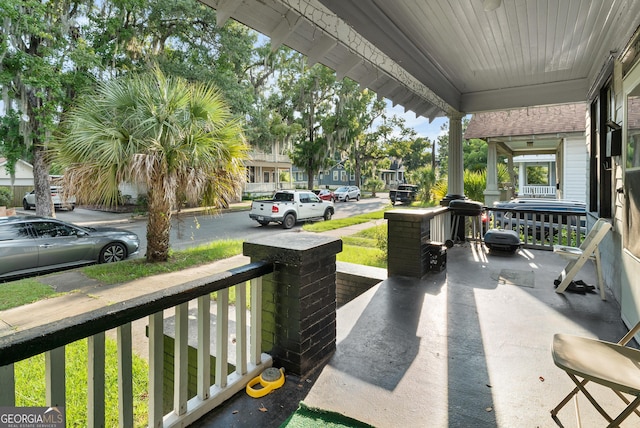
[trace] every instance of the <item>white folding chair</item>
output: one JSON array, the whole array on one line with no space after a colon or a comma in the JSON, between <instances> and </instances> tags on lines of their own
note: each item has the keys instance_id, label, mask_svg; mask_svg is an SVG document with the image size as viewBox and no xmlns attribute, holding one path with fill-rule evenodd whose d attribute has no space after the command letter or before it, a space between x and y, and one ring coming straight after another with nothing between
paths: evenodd
<instances>
[{"instance_id":1,"label":"white folding chair","mask_svg":"<svg viewBox=\"0 0 640 428\"><path fill-rule=\"evenodd\" d=\"M624 420L633 413L640 417L640 411L636 410L640 403L640 350L625 346L640 329L640 322L618 342L614 343L577 336L562 334L554 335L552 346L552 356L555 364L567 373L576 386L551 412L552 418L561 426L557 414L573 397L575 401L577 422L581 427L580 415L577 401L578 395L581 391L595 408L608 422L608 427L617 427ZM614 418L609 415L586 388L589 381L608 387L628 405Z\"/></svg>"},{"instance_id":2,"label":"white folding chair","mask_svg":"<svg viewBox=\"0 0 640 428\"><path fill-rule=\"evenodd\" d=\"M558 278L559 283L556 289L556 293L563 293L567 288L578 272L589 258L594 261L598 278L598 286L602 300L606 300L606 296L604 288L604 283L601 269L600 252L598 246L611 228L611 224L603 219L598 219L589 232L579 247L556 245L553 248L554 252L572 259L563 270Z\"/></svg>"}]
</instances>

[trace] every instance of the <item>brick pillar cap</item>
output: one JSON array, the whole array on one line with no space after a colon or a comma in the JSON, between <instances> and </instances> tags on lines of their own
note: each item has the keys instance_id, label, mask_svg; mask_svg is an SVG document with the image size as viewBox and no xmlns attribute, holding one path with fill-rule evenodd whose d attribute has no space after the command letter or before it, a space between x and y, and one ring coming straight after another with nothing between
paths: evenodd
<instances>
[{"instance_id":1,"label":"brick pillar cap","mask_svg":"<svg viewBox=\"0 0 640 428\"><path fill-rule=\"evenodd\" d=\"M292 233L281 233L264 237L249 240L243 243L243 254L250 257L255 260L265 260L292 265L299 265L337 254L342 251L342 240L338 238L312 233L303 232L299 233Z\"/></svg>"},{"instance_id":2,"label":"brick pillar cap","mask_svg":"<svg viewBox=\"0 0 640 428\"><path fill-rule=\"evenodd\" d=\"M397 209L386 211L384 214L384 218L389 220L412 221L418 221L425 217L428 218L435 217L435 216L447 211L449 207L432 207L434 208L420 209Z\"/></svg>"}]
</instances>

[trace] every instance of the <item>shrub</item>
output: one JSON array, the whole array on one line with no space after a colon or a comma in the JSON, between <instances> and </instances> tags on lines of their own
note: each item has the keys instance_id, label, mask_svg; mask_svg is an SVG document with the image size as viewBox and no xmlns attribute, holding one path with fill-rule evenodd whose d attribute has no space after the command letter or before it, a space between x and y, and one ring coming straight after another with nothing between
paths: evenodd
<instances>
[{"instance_id":1,"label":"shrub","mask_svg":"<svg viewBox=\"0 0 640 428\"><path fill-rule=\"evenodd\" d=\"M5 187L0 187L0 206L11 207L13 206L13 195L10 189L9 189Z\"/></svg>"},{"instance_id":2,"label":"shrub","mask_svg":"<svg viewBox=\"0 0 640 428\"><path fill-rule=\"evenodd\" d=\"M386 224L382 226L379 226L374 229L374 234L376 242L377 247L383 252L384 260L386 260L388 255L388 236Z\"/></svg>"},{"instance_id":3,"label":"shrub","mask_svg":"<svg viewBox=\"0 0 640 428\"><path fill-rule=\"evenodd\" d=\"M425 202L429 202L432 197L432 188L436 182L436 178L435 171L429 166L424 166L426 167L421 167L411 172L409 175L410 182L417 185L419 189L417 197L421 200Z\"/></svg>"},{"instance_id":4,"label":"shrub","mask_svg":"<svg viewBox=\"0 0 640 428\"><path fill-rule=\"evenodd\" d=\"M381 180L377 178L371 178L367 180L364 187L372 192L372 196L374 197L376 196L376 192L383 189L384 187L384 182Z\"/></svg>"}]
</instances>

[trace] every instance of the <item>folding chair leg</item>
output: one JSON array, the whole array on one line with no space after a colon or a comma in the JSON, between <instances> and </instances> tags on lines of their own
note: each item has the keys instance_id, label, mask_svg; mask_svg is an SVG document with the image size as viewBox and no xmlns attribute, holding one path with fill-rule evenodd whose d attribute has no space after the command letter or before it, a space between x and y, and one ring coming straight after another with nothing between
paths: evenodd
<instances>
[{"instance_id":1,"label":"folding chair leg","mask_svg":"<svg viewBox=\"0 0 640 428\"><path fill-rule=\"evenodd\" d=\"M559 412L580 390L580 388L576 387L555 407L555 408L551 410L551 415L555 418ZM584 379L580 382L584 386L587 382L588 384L588 380Z\"/></svg>"},{"instance_id":2,"label":"folding chair leg","mask_svg":"<svg viewBox=\"0 0 640 428\"><path fill-rule=\"evenodd\" d=\"M614 391L616 395L618 395L625 404L630 405L631 403L621 392L614 390L612 391ZM640 417L640 412L637 408L632 411L636 414L636 415Z\"/></svg>"},{"instance_id":3,"label":"folding chair leg","mask_svg":"<svg viewBox=\"0 0 640 428\"><path fill-rule=\"evenodd\" d=\"M604 283L601 265L600 251L597 247L595 251L595 265L597 273L598 279L598 287L600 292L601 300L606 300L606 296L604 287Z\"/></svg>"},{"instance_id":4,"label":"folding chair leg","mask_svg":"<svg viewBox=\"0 0 640 428\"><path fill-rule=\"evenodd\" d=\"M633 413L640 404L640 395L634 399L632 403L626 407L624 411L614 420L607 427L617 427L632 413Z\"/></svg>"},{"instance_id":5,"label":"folding chair leg","mask_svg":"<svg viewBox=\"0 0 640 428\"><path fill-rule=\"evenodd\" d=\"M580 390L596 409L610 424L613 420L607 413L598 403L594 398L586 389L582 383L576 378L576 376L570 373L567 373L568 375L574 382Z\"/></svg>"}]
</instances>

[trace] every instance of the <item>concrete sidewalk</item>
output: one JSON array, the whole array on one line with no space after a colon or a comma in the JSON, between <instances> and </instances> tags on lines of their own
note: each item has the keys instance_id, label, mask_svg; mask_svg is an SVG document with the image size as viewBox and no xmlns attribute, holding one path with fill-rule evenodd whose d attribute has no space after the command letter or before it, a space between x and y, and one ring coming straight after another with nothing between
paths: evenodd
<instances>
[{"instance_id":1,"label":"concrete sidewalk","mask_svg":"<svg viewBox=\"0 0 640 428\"><path fill-rule=\"evenodd\" d=\"M250 261L248 257L238 255L233 257L178 271L138 279L125 283L108 285L87 277L79 270L72 270L35 277L38 281L50 286L57 292L65 294L18 307L0 311L0 336L8 335L17 330L23 330L40 326L102 307L108 306L189 281L245 265ZM346 236L376 225L386 220L377 220L322 233L335 237ZM146 347L139 355L146 358ZM167 312L164 317L172 316ZM140 335L141 345L144 341ZM33 317L34 312L39 316Z\"/></svg>"}]
</instances>

